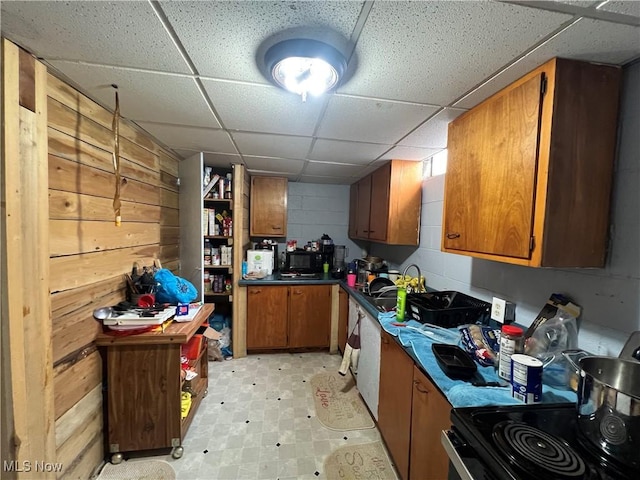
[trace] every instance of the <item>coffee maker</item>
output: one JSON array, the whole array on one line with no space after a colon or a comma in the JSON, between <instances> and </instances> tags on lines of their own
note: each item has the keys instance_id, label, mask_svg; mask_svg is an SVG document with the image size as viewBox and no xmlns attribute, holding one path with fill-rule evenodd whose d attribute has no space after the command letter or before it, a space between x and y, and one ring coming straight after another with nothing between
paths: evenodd
<instances>
[{"instance_id":1,"label":"coffee maker","mask_svg":"<svg viewBox=\"0 0 640 480\"><path fill-rule=\"evenodd\" d=\"M331 269L331 273L333 278L341 279L345 277L346 271L345 259L347 254L347 250L346 246L342 245L334 245L334 252L333 265Z\"/></svg>"},{"instance_id":2,"label":"coffee maker","mask_svg":"<svg viewBox=\"0 0 640 480\"><path fill-rule=\"evenodd\" d=\"M332 270L334 265L334 246L333 241L330 236L324 233L319 241L319 247L322 257L323 264L325 263L329 265L329 270Z\"/></svg>"}]
</instances>

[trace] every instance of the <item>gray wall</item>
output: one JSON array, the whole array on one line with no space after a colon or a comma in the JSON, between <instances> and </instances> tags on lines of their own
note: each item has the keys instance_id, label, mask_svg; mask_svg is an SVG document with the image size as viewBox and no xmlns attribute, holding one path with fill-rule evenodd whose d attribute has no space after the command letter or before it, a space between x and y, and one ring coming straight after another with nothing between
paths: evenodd
<instances>
[{"instance_id":1,"label":"gray wall","mask_svg":"<svg viewBox=\"0 0 640 480\"><path fill-rule=\"evenodd\" d=\"M420 246L416 249L397 247L373 246L373 252L402 267L416 262L421 268L429 286L441 290L457 290L490 301L493 295L515 302L518 323L529 326L551 293L557 292L566 294L583 307L579 338L580 346L594 353L617 356L629 333L640 328L640 67L640 61L625 69L619 133L618 156L615 171L611 221L611 239L606 267L602 269L541 269L518 266L440 252L442 220L444 175L424 180Z\"/></svg>"},{"instance_id":2,"label":"gray wall","mask_svg":"<svg viewBox=\"0 0 640 480\"><path fill-rule=\"evenodd\" d=\"M347 261L361 256L361 249L348 238L349 196L349 185L332 185L289 182L288 187L288 211L287 240L297 240L299 248L308 241L317 240L326 232L333 240L335 245L345 245L348 249ZM278 247L283 252L283 244Z\"/></svg>"}]
</instances>

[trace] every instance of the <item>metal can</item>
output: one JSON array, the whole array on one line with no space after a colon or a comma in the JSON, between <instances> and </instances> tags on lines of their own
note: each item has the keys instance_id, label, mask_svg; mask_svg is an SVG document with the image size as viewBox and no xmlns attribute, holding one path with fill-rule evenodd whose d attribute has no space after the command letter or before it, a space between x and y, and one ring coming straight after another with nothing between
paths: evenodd
<instances>
[{"instance_id":1,"label":"metal can","mask_svg":"<svg viewBox=\"0 0 640 480\"><path fill-rule=\"evenodd\" d=\"M511 356L511 373L512 397L527 404L540 403L542 399L542 377L543 365L542 361L534 357L522 354L515 354Z\"/></svg>"}]
</instances>

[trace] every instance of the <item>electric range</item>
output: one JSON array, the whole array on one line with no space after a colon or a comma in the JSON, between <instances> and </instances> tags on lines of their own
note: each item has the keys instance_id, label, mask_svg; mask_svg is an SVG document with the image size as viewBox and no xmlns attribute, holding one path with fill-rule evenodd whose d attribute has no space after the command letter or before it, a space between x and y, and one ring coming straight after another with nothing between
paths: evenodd
<instances>
[{"instance_id":1,"label":"electric range","mask_svg":"<svg viewBox=\"0 0 640 480\"><path fill-rule=\"evenodd\" d=\"M476 407L454 408L451 413L452 429L443 433L443 445L451 460L449 479L498 480L628 480L640 478L640 472L625 464L623 459L610 458L598 450L582 437L577 427L577 414L575 404L545 404L492 407Z\"/></svg>"}]
</instances>

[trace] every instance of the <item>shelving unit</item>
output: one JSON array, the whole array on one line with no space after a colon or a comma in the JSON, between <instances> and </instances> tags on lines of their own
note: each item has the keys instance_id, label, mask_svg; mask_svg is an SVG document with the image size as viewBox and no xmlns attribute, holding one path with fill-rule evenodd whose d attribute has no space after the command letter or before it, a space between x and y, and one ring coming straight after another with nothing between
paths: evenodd
<instances>
[{"instance_id":1,"label":"shelving unit","mask_svg":"<svg viewBox=\"0 0 640 480\"><path fill-rule=\"evenodd\" d=\"M179 197L180 211L180 276L190 281L198 289L198 299L206 303L215 303L216 312L232 318L232 339L234 356L246 355L244 336L244 316L238 313L238 295L246 302L244 293L237 284L241 270L242 259L250 245L248 233L248 176L243 165L235 164L227 168L213 167L212 172L224 177L227 173L232 173L231 199L225 198L210 199L203 197L203 180L204 170L207 165L201 152L180 162L179 167L180 189ZM233 222L231 235L204 235L203 226L203 208L214 208L220 211L225 210L231 214ZM204 243L206 239L216 246L226 245L232 247L231 263L227 265L204 265ZM231 281L231 291L205 293L204 284L205 273L212 275L223 275Z\"/></svg>"},{"instance_id":2,"label":"shelving unit","mask_svg":"<svg viewBox=\"0 0 640 480\"><path fill-rule=\"evenodd\" d=\"M214 264L213 256L205 252L205 245L209 244L212 249L220 249L224 247L233 247L234 198L208 198L215 192L220 193L216 185L208 192L207 197L203 197L205 168L209 166L205 163L202 153L181 161L179 173L180 177L181 266L180 275L192 282L198 290L199 299L205 303L216 303L216 311L226 315L231 315L231 304L233 300L234 251L223 265L221 251L218 264ZM207 210L215 210L215 214L220 215L224 212L232 219L231 234L225 234L220 218L211 222ZM211 177L218 174L222 180L229 174L233 175L233 168L226 169L211 167ZM233 181L230 192L233 197ZM211 279L210 283L206 281L207 277ZM212 229L216 224L217 230Z\"/></svg>"},{"instance_id":3,"label":"shelving unit","mask_svg":"<svg viewBox=\"0 0 640 480\"><path fill-rule=\"evenodd\" d=\"M219 264L213 264L213 255L209 256L211 261L207 262L206 250L203 250L203 301L207 303L217 302L222 303L230 303L233 299L232 291L233 287L233 256L227 259L227 263L223 263L224 259L219 251ZM208 242L212 249L220 250L224 247L233 247L233 235L211 234L212 225L210 221L207 229L204 223L207 216L203 212L203 230L209 230L202 238L203 246ZM225 212L233 220L233 210L234 206L233 199L223 198L202 198L202 211L213 210L218 214ZM213 173L223 177L229 172L214 169ZM221 305L222 313L230 315L230 307L226 308ZM216 221L218 230L223 232L223 225ZM207 288L207 275L210 279L210 288Z\"/></svg>"}]
</instances>

